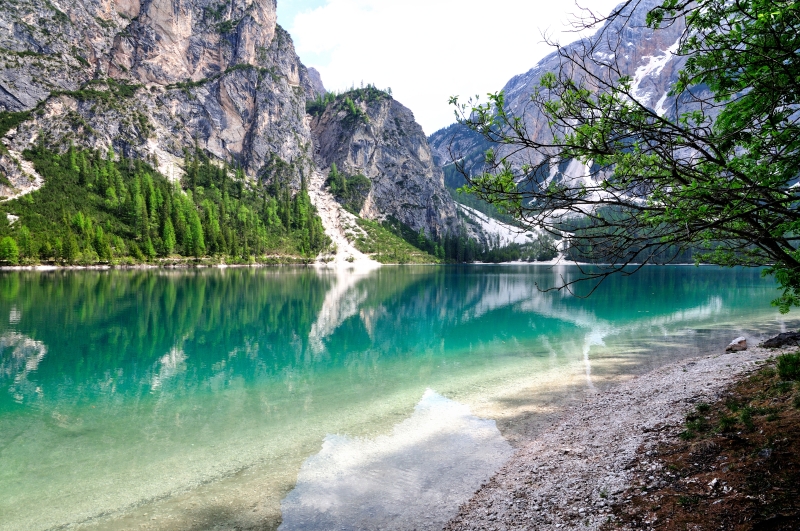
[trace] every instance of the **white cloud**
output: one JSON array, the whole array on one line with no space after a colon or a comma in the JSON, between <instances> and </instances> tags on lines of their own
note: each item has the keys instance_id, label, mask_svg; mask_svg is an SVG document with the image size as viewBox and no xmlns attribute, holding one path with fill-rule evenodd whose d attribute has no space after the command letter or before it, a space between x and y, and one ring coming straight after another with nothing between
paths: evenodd
<instances>
[{"instance_id":1,"label":"white cloud","mask_svg":"<svg viewBox=\"0 0 800 531\"><path fill-rule=\"evenodd\" d=\"M304 10L297 8L298 0L292 0L294 20L282 21L292 35L298 52L305 65L317 67L328 90L342 90L361 83L372 83L381 88L391 87L396 99L411 109L427 134L453 122L453 113L447 102L451 95L469 96L499 90L513 76L527 71L540 59L553 50L543 42L543 33L566 44L576 38L567 25L581 11L574 3L542 0L493 0L489 2L474 0L328 0L325 5ZM592 0L580 3L600 14L608 13L620 0Z\"/></svg>"}]
</instances>

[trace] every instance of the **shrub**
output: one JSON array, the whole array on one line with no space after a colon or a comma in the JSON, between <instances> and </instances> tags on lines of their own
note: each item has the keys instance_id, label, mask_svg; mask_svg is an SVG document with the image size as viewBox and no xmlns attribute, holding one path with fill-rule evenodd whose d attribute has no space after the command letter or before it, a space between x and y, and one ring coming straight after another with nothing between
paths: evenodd
<instances>
[{"instance_id":1,"label":"shrub","mask_svg":"<svg viewBox=\"0 0 800 531\"><path fill-rule=\"evenodd\" d=\"M777 361L777 369L778 373L783 380L796 380L800 379L800 353L795 353L791 354L785 354L780 356Z\"/></svg>"},{"instance_id":2,"label":"shrub","mask_svg":"<svg viewBox=\"0 0 800 531\"><path fill-rule=\"evenodd\" d=\"M754 431L754 425L752 417L752 411L750 407L746 407L741 409L739 417L742 423L747 431Z\"/></svg>"},{"instance_id":3,"label":"shrub","mask_svg":"<svg viewBox=\"0 0 800 531\"><path fill-rule=\"evenodd\" d=\"M731 431L735 427L736 423L736 419L733 417L722 415L719 420L718 431L723 433Z\"/></svg>"}]
</instances>

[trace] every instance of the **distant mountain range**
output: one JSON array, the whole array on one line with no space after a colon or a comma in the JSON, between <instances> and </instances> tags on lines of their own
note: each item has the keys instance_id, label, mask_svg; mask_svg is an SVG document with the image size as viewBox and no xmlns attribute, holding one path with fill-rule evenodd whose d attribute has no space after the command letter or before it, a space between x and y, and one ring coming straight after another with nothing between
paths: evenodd
<instances>
[{"instance_id":1,"label":"distant mountain range","mask_svg":"<svg viewBox=\"0 0 800 531\"><path fill-rule=\"evenodd\" d=\"M685 58L674 55L684 26L677 24L655 31L645 26L645 16L649 10L661 4L661 0L643 0L628 19L617 19L600 27L596 35L567 44L561 52L555 50L526 72L510 79L503 88L507 110L512 114L523 118L530 136L533 140L547 140L550 135L546 120L529 104L545 73L558 73L564 66L562 55L581 54L593 43L593 62L586 63L597 76L608 76L608 71L595 64L614 63L619 72L632 78L633 93L638 100L661 115L675 117L676 99L669 92L685 62ZM485 151L492 146L482 137L464 126L453 124L430 135L429 140L437 163L444 167L446 174L452 175L451 167L454 160L460 160L470 172L481 172ZM552 169L550 178L558 178L566 172L572 177L579 177L584 171L584 166L576 161ZM536 154L522 152L517 155L518 160L529 158L538 163ZM448 181L451 186L463 183L463 178L459 175ZM504 146L493 146L503 155Z\"/></svg>"}]
</instances>

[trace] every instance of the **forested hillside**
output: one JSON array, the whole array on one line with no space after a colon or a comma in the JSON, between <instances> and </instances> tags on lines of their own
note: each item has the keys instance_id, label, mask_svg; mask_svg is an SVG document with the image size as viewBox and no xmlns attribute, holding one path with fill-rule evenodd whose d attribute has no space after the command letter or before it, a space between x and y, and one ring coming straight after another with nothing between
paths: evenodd
<instances>
[{"instance_id":1,"label":"forested hillside","mask_svg":"<svg viewBox=\"0 0 800 531\"><path fill-rule=\"evenodd\" d=\"M289 165L274 156L269 172L271 185L256 187L246 180L241 170L210 159L199 150L185 155L186 173L180 182L172 183L142 160L120 158L111 149L106 153L73 148L60 155L40 145L23 153L44 178L44 186L36 191L0 205L0 258L7 263L109 264L205 257L227 262L280 261L305 261L314 259L329 243L303 183L299 192L291 194Z\"/></svg>"}]
</instances>

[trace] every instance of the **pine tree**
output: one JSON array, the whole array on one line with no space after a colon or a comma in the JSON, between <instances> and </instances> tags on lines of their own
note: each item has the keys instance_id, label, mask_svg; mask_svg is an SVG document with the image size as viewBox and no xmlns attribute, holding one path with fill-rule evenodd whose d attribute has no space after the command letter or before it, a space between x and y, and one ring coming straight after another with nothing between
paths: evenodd
<instances>
[{"instance_id":1,"label":"pine tree","mask_svg":"<svg viewBox=\"0 0 800 531\"><path fill-rule=\"evenodd\" d=\"M176 237L174 229L171 220L168 218L165 219L162 235L162 239L164 251L164 255L167 256L171 255L173 253L176 243Z\"/></svg>"},{"instance_id":2,"label":"pine tree","mask_svg":"<svg viewBox=\"0 0 800 531\"><path fill-rule=\"evenodd\" d=\"M198 258L204 255L205 249L205 243L202 224L196 209L192 208L190 212L189 217L189 232L191 236L191 249L188 250L192 256Z\"/></svg>"},{"instance_id":3,"label":"pine tree","mask_svg":"<svg viewBox=\"0 0 800 531\"><path fill-rule=\"evenodd\" d=\"M18 236L17 240L19 245L19 254L21 258L31 258L34 256L33 241L30 231L25 225L21 225L18 230Z\"/></svg>"}]
</instances>

